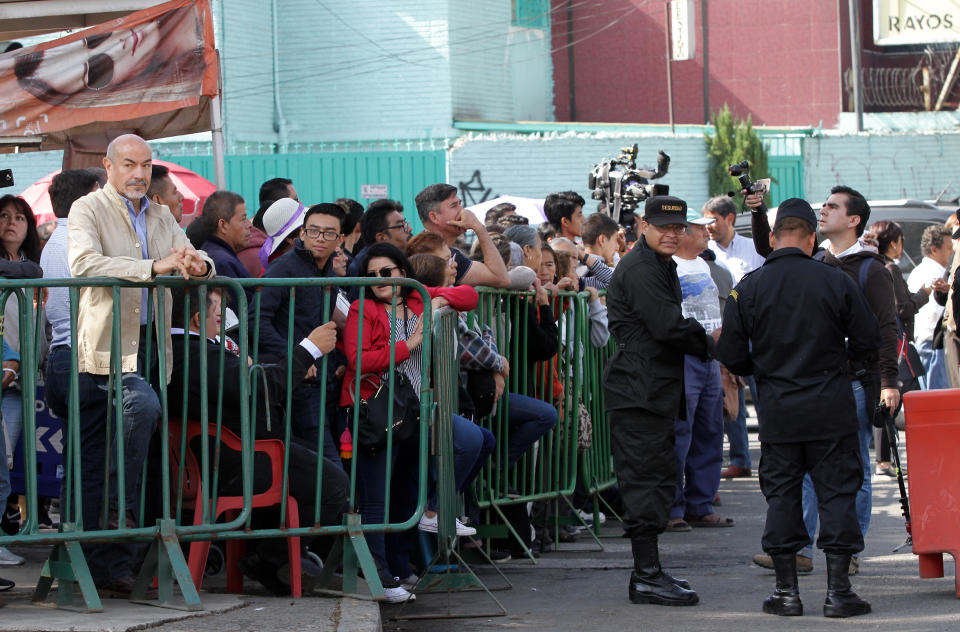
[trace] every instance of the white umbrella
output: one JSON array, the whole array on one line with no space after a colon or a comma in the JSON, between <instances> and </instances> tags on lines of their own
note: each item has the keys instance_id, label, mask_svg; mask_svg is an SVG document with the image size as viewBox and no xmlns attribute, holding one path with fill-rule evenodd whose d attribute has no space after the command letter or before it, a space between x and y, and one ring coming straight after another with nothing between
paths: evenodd
<instances>
[{"instance_id":1,"label":"white umbrella","mask_svg":"<svg viewBox=\"0 0 960 632\"><path fill-rule=\"evenodd\" d=\"M515 205L517 214L527 218L531 224L538 224L547 221L543 210L544 202L544 198L532 198L513 196L501 196L467 207L467 210L473 213L483 224L487 211L491 208L502 203L509 203Z\"/></svg>"}]
</instances>

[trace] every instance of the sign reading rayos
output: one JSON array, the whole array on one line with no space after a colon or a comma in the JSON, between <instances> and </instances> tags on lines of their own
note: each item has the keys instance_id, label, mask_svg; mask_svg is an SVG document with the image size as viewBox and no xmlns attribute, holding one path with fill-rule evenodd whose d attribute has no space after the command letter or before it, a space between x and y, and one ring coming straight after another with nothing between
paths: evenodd
<instances>
[{"instance_id":1,"label":"sign reading rayos","mask_svg":"<svg viewBox=\"0 0 960 632\"><path fill-rule=\"evenodd\" d=\"M885 46L920 44L960 41L960 0L926 0L922 2L906 2L899 0L873 0L873 27L875 44Z\"/></svg>"}]
</instances>

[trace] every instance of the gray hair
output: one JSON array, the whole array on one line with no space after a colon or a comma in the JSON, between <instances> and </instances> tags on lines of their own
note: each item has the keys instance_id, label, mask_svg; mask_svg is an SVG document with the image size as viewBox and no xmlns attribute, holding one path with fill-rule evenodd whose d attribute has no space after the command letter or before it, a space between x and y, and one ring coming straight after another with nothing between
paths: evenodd
<instances>
[{"instance_id":1,"label":"gray hair","mask_svg":"<svg viewBox=\"0 0 960 632\"><path fill-rule=\"evenodd\" d=\"M512 242L514 242L522 248L529 247L536 249L540 242L540 238L536 229L528 225L514 225L505 230L503 234Z\"/></svg>"}]
</instances>

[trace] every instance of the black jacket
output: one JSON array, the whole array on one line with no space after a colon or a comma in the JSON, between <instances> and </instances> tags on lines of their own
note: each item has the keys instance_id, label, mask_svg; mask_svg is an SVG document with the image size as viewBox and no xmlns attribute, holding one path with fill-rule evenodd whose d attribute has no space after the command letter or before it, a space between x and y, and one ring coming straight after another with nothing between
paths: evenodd
<instances>
[{"instance_id":1,"label":"black jacket","mask_svg":"<svg viewBox=\"0 0 960 632\"><path fill-rule=\"evenodd\" d=\"M221 239L214 235L209 235L202 248L213 261L218 275L238 279L250 278L249 273L231 246ZM237 311L238 302L233 288L228 288L229 299L228 306ZM249 303L252 298L252 288L246 287L245 292Z\"/></svg>"},{"instance_id":2,"label":"black jacket","mask_svg":"<svg viewBox=\"0 0 960 632\"><path fill-rule=\"evenodd\" d=\"M287 345L290 287L263 287L261 298L259 340L259 362L278 362L285 358ZM295 345L316 327L326 321L323 317L324 294L329 289L329 314L336 308L336 292L334 286L297 286L293 338ZM296 238L294 247L270 264L264 273L263 278L308 278L333 276L331 255L323 269L319 269L311 252L304 247L301 240ZM253 332L255 311L250 308L249 315L250 331Z\"/></svg>"},{"instance_id":3,"label":"black jacket","mask_svg":"<svg viewBox=\"0 0 960 632\"><path fill-rule=\"evenodd\" d=\"M874 252L865 250L838 259L827 250L817 254L824 262L844 271L861 291L879 324L878 351L871 356L851 361L851 368L855 376L862 371L874 378L879 377L880 387L897 389L899 340L899 329L897 323L897 303L891 276L885 265L885 257ZM865 260L869 260L865 285L860 288L860 270Z\"/></svg>"},{"instance_id":4,"label":"black jacket","mask_svg":"<svg viewBox=\"0 0 960 632\"><path fill-rule=\"evenodd\" d=\"M240 437L241 398L239 384L241 370L247 371L246 362L229 351L224 352L222 395L220 381L220 344L207 340L202 340L199 335L189 334L189 357L184 353L183 334L173 336L173 380L168 391L169 409L172 415L181 415L184 394L186 394L188 417L192 420L200 420L203 377L199 375L201 358L204 353L207 357L207 401L209 421L215 422L218 403L222 408L222 424ZM257 410L250 413L254 415L255 438L284 438L284 404L286 400L286 360L278 364L264 365L265 381L258 370L250 380L250 389L257 388ZM310 353L300 346L296 339L292 359L292 371L295 385L301 380L314 360ZM267 401L269 401L270 417L269 429L267 423ZM189 373L184 372L189 359ZM187 383L183 384L185 374Z\"/></svg>"},{"instance_id":5,"label":"black jacket","mask_svg":"<svg viewBox=\"0 0 960 632\"><path fill-rule=\"evenodd\" d=\"M610 410L638 408L669 418L685 418L685 407L683 382L684 353L707 359L714 354L714 341L694 318L684 318L681 307L681 289L673 259L664 260L647 245L642 236L633 249L618 263L608 289L607 298L609 330L617 345L617 350L606 366L604 378L606 408Z\"/></svg>"},{"instance_id":6,"label":"black jacket","mask_svg":"<svg viewBox=\"0 0 960 632\"><path fill-rule=\"evenodd\" d=\"M879 348L875 355L851 362L851 372L856 378L862 371L872 378L871 383L879 382L880 388L897 388L899 340L899 331L896 321L898 303L890 273L885 267L886 258L874 252L862 251L839 259L827 251L817 247L814 257L843 270L861 290L880 326ZM768 256L772 250L769 244L770 229L765 206L751 212L754 246L761 255ZM869 265L865 286L860 288L860 268L866 257L876 260Z\"/></svg>"},{"instance_id":7,"label":"black jacket","mask_svg":"<svg viewBox=\"0 0 960 632\"><path fill-rule=\"evenodd\" d=\"M914 332L915 314L930 300L930 295L921 288L915 293L910 293L906 282L903 278L903 272L896 262L884 256L885 265L891 276L897 305L897 311L902 328L909 341L914 341Z\"/></svg>"},{"instance_id":8,"label":"black jacket","mask_svg":"<svg viewBox=\"0 0 960 632\"><path fill-rule=\"evenodd\" d=\"M845 369L849 360L861 360L875 353L880 337L878 324L859 288L849 277L833 267L814 260L798 248L783 248L773 252L762 267L744 276L725 305L722 330L717 349L720 361L734 374L755 376L763 414L760 425L760 441L782 443L835 439L857 432L858 422L850 378Z\"/></svg>"}]
</instances>

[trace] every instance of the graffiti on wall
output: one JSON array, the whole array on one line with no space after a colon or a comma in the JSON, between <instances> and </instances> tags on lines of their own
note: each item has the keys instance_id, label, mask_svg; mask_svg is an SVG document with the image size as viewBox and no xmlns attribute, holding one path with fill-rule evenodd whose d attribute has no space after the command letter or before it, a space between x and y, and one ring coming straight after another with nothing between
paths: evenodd
<instances>
[{"instance_id":1,"label":"graffiti on wall","mask_svg":"<svg viewBox=\"0 0 960 632\"><path fill-rule=\"evenodd\" d=\"M485 187L482 181L481 171L479 169L474 171L470 179L466 182L462 181L459 182L460 197L464 206L470 206L481 203L493 198L497 197L492 188Z\"/></svg>"}]
</instances>

